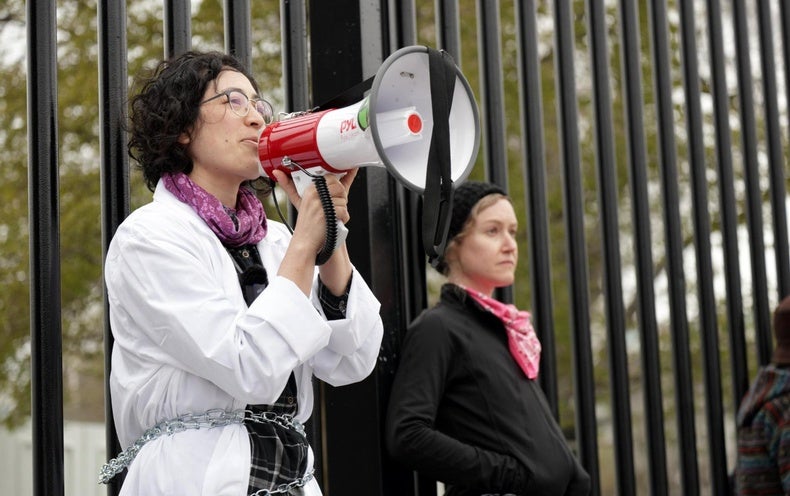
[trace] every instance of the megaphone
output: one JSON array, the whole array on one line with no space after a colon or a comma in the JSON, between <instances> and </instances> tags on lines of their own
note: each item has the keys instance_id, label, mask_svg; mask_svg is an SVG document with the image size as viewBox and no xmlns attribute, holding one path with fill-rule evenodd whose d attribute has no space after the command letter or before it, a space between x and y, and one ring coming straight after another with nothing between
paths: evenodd
<instances>
[{"instance_id":1,"label":"megaphone","mask_svg":"<svg viewBox=\"0 0 790 496\"><path fill-rule=\"evenodd\" d=\"M438 157L446 168L449 162L449 178L452 183L461 182L468 177L476 159L480 141L480 129L477 105L470 87L460 70L452 62L448 84L451 96L445 105L449 113L443 117L434 115L437 103L434 98L449 98L432 89L432 77L437 79L437 72L430 62L437 52L424 46L410 46L399 49L385 60L373 79L370 91L363 99L349 106L312 112L301 112L284 117L263 129L259 142L259 155L262 173L274 180L273 171L277 168L291 175L300 193L311 182L310 175L341 174L350 169L370 166L383 167L399 182L416 193L424 194L431 181L430 158L435 129L444 129L449 136L449 156Z\"/></svg>"}]
</instances>

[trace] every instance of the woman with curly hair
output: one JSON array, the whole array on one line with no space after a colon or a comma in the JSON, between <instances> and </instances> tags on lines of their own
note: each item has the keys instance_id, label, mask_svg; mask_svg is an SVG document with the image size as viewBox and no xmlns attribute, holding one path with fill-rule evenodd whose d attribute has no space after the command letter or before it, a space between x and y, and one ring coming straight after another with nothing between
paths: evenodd
<instances>
[{"instance_id":1,"label":"woman with curly hair","mask_svg":"<svg viewBox=\"0 0 790 496\"><path fill-rule=\"evenodd\" d=\"M292 234L286 225L267 219L261 203L248 184L259 179L258 137L272 118L272 108L261 96L254 79L237 59L227 54L190 52L161 63L131 101L129 154L139 165L146 183L154 193L152 202L134 211L117 229L106 256L105 275L114 343L110 384L113 413L123 452L101 469L104 482L128 468L121 495L215 495L282 494L321 495L321 491L313 475L313 454L302 427L313 409L313 376L337 387L364 379L374 369L382 335L379 303L352 264L342 242L325 263L316 268L316 256L325 243L325 214L315 187L309 186L300 197L288 175L276 170L276 178L299 213ZM341 179L331 175L325 178L338 221L348 222L347 194L357 171L351 171Z\"/></svg>"}]
</instances>

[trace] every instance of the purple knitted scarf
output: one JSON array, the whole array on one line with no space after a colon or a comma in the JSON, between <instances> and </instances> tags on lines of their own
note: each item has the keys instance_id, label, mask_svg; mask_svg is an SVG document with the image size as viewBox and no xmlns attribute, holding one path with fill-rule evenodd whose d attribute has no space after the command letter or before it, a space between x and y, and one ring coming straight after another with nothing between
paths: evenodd
<instances>
[{"instance_id":1,"label":"purple knitted scarf","mask_svg":"<svg viewBox=\"0 0 790 496\"><path fill-rule=\"evenodd\" d=\"M234 247L257 243L266 236L267 231L266 216L262 205L254 193L248 187L240 187L237 198L237 203L235 209L226 208L217 198L192 181L185 173L163 173L162 178L165 187L181 201L192 207L218 237L223 244Z\"/></svg>"}]
</instances>

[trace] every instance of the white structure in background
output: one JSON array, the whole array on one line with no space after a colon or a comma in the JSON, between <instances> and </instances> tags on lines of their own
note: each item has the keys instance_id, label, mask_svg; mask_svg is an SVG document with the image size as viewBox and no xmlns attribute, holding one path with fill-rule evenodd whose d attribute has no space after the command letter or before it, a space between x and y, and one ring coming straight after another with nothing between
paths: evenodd
<instances>
[{"instance_id":1,"label":"white structure in background","mask_svg":"<svg viewBox=\"0 0 790 496\"><path fill-rule=\"evenodd\" d=\"M106 461L105 452L105 424L67 421L64 424L64 483L66 496L106 496L107 492L106 486L98 484L98 474L100 466ZM32 446L32 432L30 422L15 431L0 429L0 460L0 495L13 496L24 496L33 495Z\"/></svg>"}]
</instances>

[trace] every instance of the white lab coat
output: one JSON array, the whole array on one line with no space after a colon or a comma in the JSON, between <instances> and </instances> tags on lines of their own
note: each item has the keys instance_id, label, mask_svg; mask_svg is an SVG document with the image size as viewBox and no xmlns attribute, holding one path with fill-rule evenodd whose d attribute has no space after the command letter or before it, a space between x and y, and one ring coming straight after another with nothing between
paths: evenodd
<instances>
[{"instance_id":1,"label":"white lab coat","mask_svg":"<svg viewBox=\"0 0 790 496\"><path fill-rule=\"evenodd\" d=\"M326 321L317 297L316 275L310 299L291 281L276 274L291 237L283 224L268 220L268 234L257 246L269 278L269 285L248 309L244 301L233 261L213 232L191 208L174 197L160 182L156 189L153 202L134 211L119 227L109 247L105 268L114 343L110 384L114 418L121 446L125 449L149 428L162 421L187 413L201 413L211 409L241 410L248 404L269 404L277 400L293 370L296 375L299 408L296 418L304 423L313 411L312 376L338 387L368 377L375 365L383 333L379 310L380 305L358 272L354 271L344 320ZM159 438L145 445L131 465L121 495L173 495L240 496L246 494L249 474L250 448L245 426L235 424L217 428L190 430ZM307 488L306 495L322 494L315 481Z\"/></svg>"}]
</instances>

